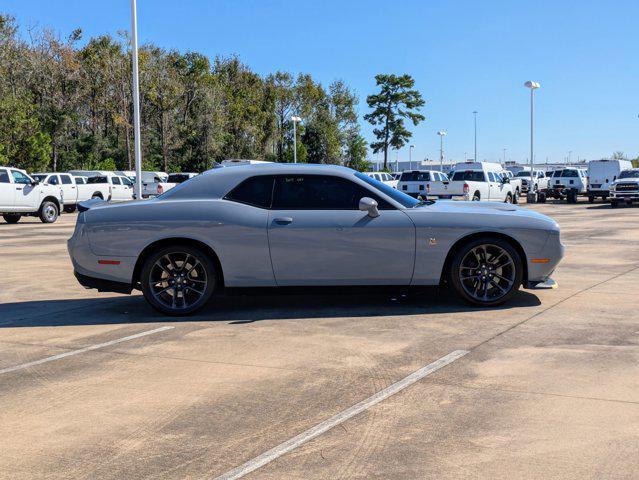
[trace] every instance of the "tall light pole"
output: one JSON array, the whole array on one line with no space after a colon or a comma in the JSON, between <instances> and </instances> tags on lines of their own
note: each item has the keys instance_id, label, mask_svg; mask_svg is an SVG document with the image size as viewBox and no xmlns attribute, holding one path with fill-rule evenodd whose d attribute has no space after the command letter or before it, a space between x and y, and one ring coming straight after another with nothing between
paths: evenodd
<instances>
[{"instance_id":1,"label":"tall light pole","mask_svg":"<svg viewBox=\"0 0 639 480\"><path fill-rule=\"evenodd\" d=\"M141 150L140 127L140 119L139 80L138 73L139 69L138 62L138 48L137 25L136 0L131 0L132 30L132 58L133 80L133 112L134 134L134 150L136 179L135 184L135 198L139 201L142 197L142 190L141 165L142 159Z\"/></svg>"},{"instance_id":2,"label":"tall light pole","mask_svg":"<svg viewBox=\"0 0 639 480\"><path fill-rule=\"evenodd\" d=\"M302 120L299 116L292 116L291 119L293 123L294 135L294 163L297 163L297 150L296 143L297 145L296 138L297 140L296 128L296 124Z\"/></svg>"},{"instance_id":3,"label":"tall light pole","mask_svg":"<svg viewBox=\"0 0 639 480\"><path fill-rule=\"evenodd\" d=\"M534 157L534 91L540 87L539 83L531 81L527 81L524 86L530 89L530 182L528 194L527 199L528 202L534 203L535 197L533 190L533 186L534 184L533 179Z\"/></svg>"},{"instance_id":4,"label":"tall light pole","mask_svg":"<svg viewBox=\"0 0 639 480\"><path fill-rule=\"evenodd\" d=\"M437 132L437 135L440 136L440 172L444 173L443 172L443 137L447 135L447 132L442 130Z\"/></svg>"},{"instance_id":5,"label":"tall light pole","mask_svg":"<svg viewBox=\"0 0 639 480\"><path fill-rule=\"evenodd\" d=\"M502 164L505 165L506 161L506 148L501 149L503 150L503 160Z\"/></svg>"},{"instance_id":6,"label":"tall light pole","mask_svg":"<svg viewBox=\"0 0 639 480\"><path fill-rule=\"evenodd\" d=\"M476 163L477 159L477 115L478 111L473 111L474 117L474 160Z\"/></svg>"},{"instance_id":7,"label":"tall light pole","mask_svg":"<svg viewBox=\"0 0 639 480\"><path fill-rule=\"evenodd\" d=\"M410 145L409 148L409 169L412 170L412 150L414 149L414 145Z\"/></svg>"},{"instance_id":8,"label":"tall light pole","mask_svg":"<svg viewBox=\"0 0 639 480\"><path fill-rule=\"evenodd\" d=\"M571 157L572 151L569 151L568 154L568 163L570 166L571 162Z\"/></svg>"}]
</instances>

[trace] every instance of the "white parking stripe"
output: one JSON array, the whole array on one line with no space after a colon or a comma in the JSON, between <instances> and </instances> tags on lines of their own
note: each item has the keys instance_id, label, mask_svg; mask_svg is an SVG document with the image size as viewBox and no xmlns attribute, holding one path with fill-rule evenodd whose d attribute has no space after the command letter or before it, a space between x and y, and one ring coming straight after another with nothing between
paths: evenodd
<instances>
[{"instance_id":1,"label":"white parking stripe","mask_svg":"<svg viewBox=\"0 0 639 480\"><path fill-rule=\"evenodd\" d=\"M317 437L340 424L388 398L427 376L470 352L463 350L457 350L416 371L399 381L380 391L375 394L296 436L220 476L215 480L231 480L238 479L254 471L307 442Z\"/></svg>"},{"instance_id":2,"label":"white parking stripe","mask_svg":"<svg viewBox=\"0 0 639 480\"><path fill-rule=\"evenodd\" d=\"M124 337L110 341L63 353L38 360L2 369L0 369L0 374L7 373L23 369L75 355L102 348L146 336L175 328L172 326L164 326L155 329Z\"/></svg>"}]
</instances>

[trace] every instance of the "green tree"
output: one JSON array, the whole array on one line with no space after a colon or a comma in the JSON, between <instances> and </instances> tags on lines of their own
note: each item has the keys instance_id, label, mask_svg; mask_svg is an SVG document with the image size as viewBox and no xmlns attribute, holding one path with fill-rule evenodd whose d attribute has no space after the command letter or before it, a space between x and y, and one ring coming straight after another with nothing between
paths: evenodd
<instances>
[{"instance_id":1,"label":"green tree","mask_svg":"<svg viewBox=\"0 0 639 480\"><path fill-rule=\"evenodd\" d=\"M414 89L414 80L411 76L406 74L399 76L391 74L380 74L375 77L380 92L367 97L367 105L374 110L363 118L376 127L373 131L377 141L370 144L374 154L383 150L384 156L384 170L388 164L388 148L401 149L413 135L405 126L404 119L411 121L415 126L426 118L418 112L425 103L419 91Z\"/></svg>"}]
</instances>

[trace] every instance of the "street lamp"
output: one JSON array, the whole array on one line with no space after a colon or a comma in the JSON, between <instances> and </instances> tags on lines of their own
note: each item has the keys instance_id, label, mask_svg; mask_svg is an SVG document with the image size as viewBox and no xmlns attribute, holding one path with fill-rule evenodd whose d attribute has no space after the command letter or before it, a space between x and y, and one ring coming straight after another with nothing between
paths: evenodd
<instances>
[{"instance_id":1,"label":"street lamp","mask_svg":"<svg viewBox=\"0 0 639 480\"><path fill-rule=\"evenodd\" d=\"M440 172L444 173L443 172L443 137L447 135L447 131L438 131L437 134L440 138Z\"/></svg>"},{"instance_id":2,"label":"street lamp","mask_svg":"<svg viewBox=\"0 0 639 480\"><path fill-rule=\"evenodd\" d=\"M293 123L294 135L294 163L297 163L297 156L296 139L297 135L296 134L296 124L302 120L299 116L292 116L291 119Z\"/></svg>"},{"instance_id":3,"label":"street lamp","mask_svg":"<svg viewBox=\"0 0 639 480\"><path fill-rule=\"evenodd\" d=\"M138 48L137 25L136 0L131 0L132 32L131 34L132 46L133 106L134 140L134 150L136 178L135 185L135 198L139 201L142 197L141 150L140 127L140 109L138 68Z\"/></svg>"},{"instance_id":4,"label":"street lamp","mask_svg":"<svg viewBox=\"0 0 639 480\"><path fill-rule=\"evenodd\" d=\"M410 145L409 148L409 169L412 170L412 150L414 149L414 145Z\"/></svg>"},{"instance_id":5,"label":"street lamp","mask_svg":"<svg viewBox=\"0 0 639 480\"><path fill-rule=\"evenodd\" d=\"M476 163L477 159L477 115L478 111L473 111L474 117L474 160Z\"/></svg>"},{"instance_id":6,"label":"street lamp","mask_svg":"<svg viewBox=\"0 0 639 480\"><path fill-rule=\"evenodd\" d=\"M534 140L534 91L540 87L539 83L531 81L527 81L524 86L530 89L530 183L527 198L528 203L534 203L535 199L535 195L533 191L533 178L534 156L533 152Z\"/></svg>"},{"instance_id":7,"label":"street lamp","mask_svg":"<svg viewBox=\"0 0 639 480\"><path fill-rule=\"evenodd\" d=\"M508 149L504 148L502 149L503 151L503 160L502 164L505 165L506 163L506 150Z\"/></svg>"}]
</instances>

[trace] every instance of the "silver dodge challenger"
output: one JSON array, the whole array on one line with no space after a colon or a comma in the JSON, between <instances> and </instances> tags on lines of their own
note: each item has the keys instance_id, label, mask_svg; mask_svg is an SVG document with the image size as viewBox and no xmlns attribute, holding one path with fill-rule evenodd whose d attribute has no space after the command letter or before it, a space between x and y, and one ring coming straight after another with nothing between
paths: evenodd
<instances>
[{"instance_id":1,"label":"silver dodge challenger","mask_svg":"<svg viewBox=\"0 0 639 480\"><path fill-rule=\"evenodd\" d=\"M418 200L353 170L339 166L299 164L264 164L210 170L183 183L154 199L113 205L94 200L81 204L74 233L67 243L77 280L86 288L127 293L138 288L154 308L168 315L189 315L205 305L217 290L250 287L303 287L334 286L414 286L439 285L450 288L471 304L492 307L507 301L523 286L530 288L547 281L563 255L559 225L547 216L509 204Z\"/></svg>"}]
</instances>

